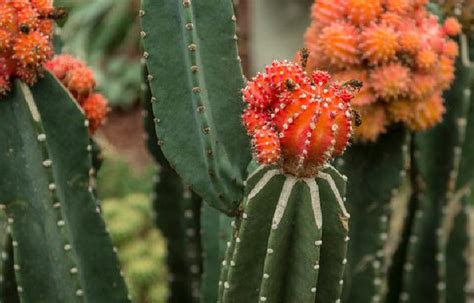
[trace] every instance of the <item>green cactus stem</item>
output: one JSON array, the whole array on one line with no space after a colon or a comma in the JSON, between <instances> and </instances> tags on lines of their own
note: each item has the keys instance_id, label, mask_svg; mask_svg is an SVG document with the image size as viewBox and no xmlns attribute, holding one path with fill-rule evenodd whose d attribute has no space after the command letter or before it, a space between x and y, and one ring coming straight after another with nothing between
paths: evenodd
<instances>
[{"instance_id":1,"label":"green cactus stem","mask_svg":"<svg viewBox=\"0 0 474 303\"><path fill-rule=\"evenodd\" d=\"M234 225L236 223L231 218L203 203L201 217L201 231L203 262L203 272L201 286L201 302L208 303L213 303L218 301L219 284L221 269L221 264L225 258L228 242L230 246L232 228L230 224Z\"/></svg>"},{"instance_id":2,"label":"green cactus stem","mask_svg":"<svg viewBox=\"0 0 474 303\"><path fill-rule=\"evenodd\" d=\"M347 188L347 204L352 217L349 228L351 241L348 250L348 264L345 281L344 302L377 302L383 298L386 286L386 273L389 262L386 257L388 236L392 214L391 204L394 198L398 196L398 191L406 174L409 163L406 155L408 148L406 141L406 133L402 128L397 128L382 136L375 144L356 144L347 151L339 168L347 175L349 180Z\"/></svg>"},{"instance_id":3,"label":"green cactus stem","mask_svg":"<svg viewBox=\"0 0 474 303\"><path fill-rule=\"evenodd\" d=\"M335 302L339 300L343 285L343 273L346 262L346 252L348 240L348 223L349 215L344 207L345 179L336 170L330 167L319 173L316 178L300 179L284 174L274 167L260 167L248 178L242 212L236 220L236 229L226 257L221 283L222 287L220 302L226 303L235 302L315 302Z\"/></svg>"},{"instance_id":4,"label":"green cactus stem","mask_svg":"<svg viewBox=\"0 0 474 303\"><path fill-rule=\"evenodd\" d=\"M16 82L13 92L0 104L0 116L4 123L0 130L1 145L0 150L0 170L3 176L0 188L0 200L7 215L14 253L14 268L18 292L21 302L129 302L127 292L111 242L91 191L89 172L91 167L90 148L87 128L88 123L72 98L53 76L46 72L45 78L31 89L22 83Z\"/></svg>"},{"instance_id":5,"label":"green cactus stem","mask_svg":"<svg viewBox=\"0 0 474 303\"><path fill-rule=\"evenodd\" d=\"M200 224L200 215L201 199L184 186L182 180L171 167L156 142L157 142L151 106L151 102L143 102L144 108L143 114L147 145L156 162L159 166L155 181L155 187L152 199L156 224L167 240L167 248L168 252L167 259L168 270L171 277L169 286L170 290L167 302L171 303L190 302L198 302L200 295L201 257ZM144 84L144 99L148 101L151 96L148 85Z\"/></svg>"},{"instance_id":6,"label":"green cactus stem","mask_svg":"<svg viewBox=\"0 0 474 303\"><path fill-rule=\"evenodd\" d=\"M445 95L447 111L442 124L427 132L416 135L416 169L419 174L416 178L420 188L414 197L419 203L414 220L406 257L401 298L405 302L419 302L423 300L431 302L451 302L447 298L456 298L456 302L464 302L466 298L467 271L468 265L467 256L460 256L452 253L467 250L468 241L461 239L467 236L456 233L467 229L467 220L463 219L464 201L474 185L472 166L474 159L472 152L472 138L466 137L467 133L471 134L473 123L469 117L471 97L470 87L471 83L472 66L469 60L467 37L461 36L460 41L461 57L457 60L456 71L456 79L451 90ZM452 277L452 273L457 273L456 278ZM448 262L448 253L451 258ZM463 224L464 228L458 225Z\"/></svg>"},{"instance_id":7,"label":"green cactus stem","mask_svg":"<svg viewBox=\"0 0 474 303\"><path fill-rule=\"evenodd\" d=\"M0 301L2 302L19 303L20 301L18 293L18 287L15 278L14 264L13 246L11 237L7 236L5 240L4 246L4 250L2 252L2 280L0 286Z\"/></svg>"},{"instance_id":8,"label":"green cactus stem","mask_svg":"<svg viewBox=\"0 0 474 303\"><path fill-rule=\"evenodd\" d=\"M229 214L233 213L241 201L246 168L250 160L248 140L240 122L240 116L242 109L240 90L243 86L243 78L236 45L235 18L231 1L195 1L143 0L140 12L142 23L141 35L145 51L143 56L149 72L147 79L151 88L154 118L159 145L172 166L189 186L211 205Z\"/></svg>"}]
</instances>

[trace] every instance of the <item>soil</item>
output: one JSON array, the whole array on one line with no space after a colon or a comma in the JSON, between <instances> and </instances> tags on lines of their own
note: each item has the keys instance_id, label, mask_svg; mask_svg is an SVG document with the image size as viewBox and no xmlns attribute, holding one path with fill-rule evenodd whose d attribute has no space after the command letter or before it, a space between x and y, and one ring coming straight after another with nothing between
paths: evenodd
<instances>
[{"instance_id":1,"label":"soil","mask_svg":"<svg viewBox=\"0 0 474 303\"><path fill-rule=\"evenodd\" d=\"M136 106L126 111L118 109L113 109L109 114L105 125L100 129L95 138L98 143L103 149L105 153L119 156L127 162L134 168L140 170L152 164L152 158L147 150L144 139L145 133L142 120L142 110L140 106Z\"/></svg>"}]
</instances>

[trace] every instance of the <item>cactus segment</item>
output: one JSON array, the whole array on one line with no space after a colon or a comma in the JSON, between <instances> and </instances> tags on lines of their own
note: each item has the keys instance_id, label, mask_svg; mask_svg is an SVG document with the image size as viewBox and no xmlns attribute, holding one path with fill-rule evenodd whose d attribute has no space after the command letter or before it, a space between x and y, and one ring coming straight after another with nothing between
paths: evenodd
<instances>
[{"instance_id":1,"label":"cactus segment","mask_svg":"<svg viewBox=\"0 0 474 303\"><path fill-rule=\"evenodd\" d=\"M469 223L468 225L470 207L469 209L469 196L465 196L455 204L455 210L451 216L452 220L449 227L450 231L447 239L446 240L446 263L445 271L446 283L445 302L468 302L468 298L467 291L470 266L469 259L473 257L469 255Z\"/></svg>"},{"instance_id":2,"label":"cactus segment","mask_svg":"<svg viewBox=\"0 0 474 303\"><path fill-rule=\"evenodd\" d=\"M218 283L220 279L221 264L225 257L227 245L231 239L231 233L232 229L231 224L232 219L207 205L203 202L201 217L201 231L203 263L203 272L201 284L201 302L208 303L213 303L218 301Z\"/></svg>"},{"instance_id":3,"label":"cactus segment","mask_svg":"<svg viewBox=\"0 0 474 303\"><path fill-rule=\"evenodd\" d=\"M156 224L167 240L167 247L168 253L167 260L168 270L171 277L169 286L170 290L167 302L171 303L188 302L197 302L199 298L199 283L201 272L201 256L199 226L201 199L184 186L181 179L170 166L156 142L156 135L154 127L151 102L144 102L144 126L147 133L147 144L150 152L159 166L155 181L155 189L152 199ZM149 99L149 88L145 86L144 95L145 99Z\"/></svg>"},{"instance_id":4,"label":"cactus segment","mask_svg":"<svg viewBox=\"0 0 474 303\"><path fill-rule=\"evenodd\" d=\"M273 166L261 166L251 175L247 181L243 212L236 220L234 234L227 253L221 277L220 302L224 303L237 302L315 302L334 302L340 299L348 236L348 214L344 206L342 192L344 178L331 167L319 173L317 177L301 179L290 175L286 175Z\"/></svg>"},{"instance_id":5,"label":"cactus segment","mask_svg":"<svg viewBox=\"0 0 474 303\"><path fill-rule=\"evenodd\" d=\"M152 100L158 142L171 164L182 178L188 184L211 205L229 214L233 213L241 201L243 185L247 166L250 160L249 144L240 121L242 107L240 90L243 86L243 78L236 45L235 22L231 1L163 1L143 0L141 12L143 45L145 49L144 56L149 73L147 77L153 94Z\"/></svg>"},{"instance_id":6,"label":"cactus segment","mask_svg":"<svg viewBox=\"0 0 474 303\"><path fill-rule=\"evenodd\" d=\"M15 279L14 262L14 257L12 240L10 236L5 238L4 249L2 253L2 278L0 290L0 301L3 302L19 303L20 301L18 294L18 287Z\"/></svg>"},{"instance_id":7,"label":"cactus segment","mask_svg":"<svg viewBox=\"0 0 474 303\"><path fill-rule=\"evenodd\" d=\"M128 302L126 286L121 276L116 256L101 217L96 208L96 203L91 191L89 176L91 162L87 124L77 105L54 77L48 73L31 91L25 84L17 82L11 95L1 105L0 114L5 127L0 128L0 136L3 143L0 152L3 158L0 167L5 181L0 186L0 200L4 203L14 247L15 273L20 300L30 302L82 302L86 300L90 302ZM69 117L65 124L64 117ZM51 100L55 101L52 107Z\"/></svg>"},{"instance_id":8,"label":"cactus segment","mask_svg":"<svg viewBox=\"0 0 474 303\"><path fill-rule=\"evenodd\" d=\"M171 303L186 302L193 302L192 289L191 283L192 281L189 261L187 254L185 211L183 193L184 187L178 175L173 171L162 167L160 172L156 178L155 191L153 199L153 205L156 216L156 224L167 240L167 248L168 252L167 261L169 273L173 277L170 281L170 293L167 302Z\"/></svg>"},{"instance_id":9,"label":"cactus segment","mask_svg":"<svg viewBox=\"0 0 474 303\"><path fill-rule=\"evenodd\" d=\"M418 160L419 164L420 178L425 186L419 198L420 202L419 214L416 218L415 227L412 236L419 240L411 250L413 263L405 274L404 292L408 302L417 302L424 300L446 302L448 293L458 293L457 289L447 291L447 280L448 266L446 253L455 249L449 247L452 221L452 210L461 207L463 196L468 193L473 184L472 172L463 172L473 168L468 166L472 161L472 153L466 149L472 144L472 138L465 137L467 133L472 133L472 129L465 129L468 125L472 128L473 123L467 119L470 110L471 94L470 88L472 73L472 66L469 60L467 38L461 35L460 43L461 55L456 64L456 81L445 97L447 101L448 111L444 118L443 123L427 133L417 135L416 142L419 155ZM458 267L457 272L465 272L467 267ZM449 272L453 271L454 262L449 264ZM426 275L427 279L418 279L419 275ZM467 281L461 285L456 286L463 289Z\"/></svg>"},{"instance_id":10,"label":"cactus segment","mask_svg":"<svg viewBox=\"0 0 474 303\"><path fill-rule=\"evenodd\" d=\"M387 266L384 256L384 251L386 243L389 222L391 217L390 204L406 173L407 166L405 153L407 149L406 142L406 133L401 129L395 129L381 137L376 144L358 144L350 148L346 153L343 159L343 163L340 167L349 179L347 191L347 204L352 217L350 224L350 235L351 241L348 251L348 266L346 274L344 293L344 302L372 302L383 297L383 286L386 281L382 270ZM383 180L383 182L374 182L374 180Z\"/></svg>"}]
</instances>

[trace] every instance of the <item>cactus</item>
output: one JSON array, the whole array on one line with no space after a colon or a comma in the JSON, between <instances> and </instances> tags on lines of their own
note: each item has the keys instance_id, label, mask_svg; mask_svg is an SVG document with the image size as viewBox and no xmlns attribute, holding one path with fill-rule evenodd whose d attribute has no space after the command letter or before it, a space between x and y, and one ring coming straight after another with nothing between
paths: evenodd
<instances>
[{"instance_id":1,"label":"cactus","mask_svg":"<svg viewBox=\"0 0 474 303\"><path fill-rule=\"evenodd\" d=\"M239 121L242 106L240 102L240 90L243 85L243 78L236 46L235 19L231 2L214 0L205 2L177 1L159 1L143 0L140 13L142 24L141 34L145 50L144 57L149 73L147 77L152 93L152 99L158 142L171 165L189 186L209 204L229 214L233 213L241 201L246 168L250 160L248 142Z\"/></svg>"},{"instance_id":2,"label":"cactus","mask_svg":"<svg viewBox=\"0 0 474 303\"><path fill-rule=\"evenodd\" d=\"M155 188L152 200L156 224L167 240L168 254L167 261L170 278L170 291L167 301L171 303L176 302L198 302L200 294L201 256L200 225L200 215L201 199L185 187L181 179L171 167L157 144L151 104L149 100L151 97L148 85L144 85L143 95L145 100L144 105L144 122L147 133L147 145L159 167L155 180Z\"/></svg>"},{"instance_id":3,"label":"cactus","mask_svg":"<svg viewBox=\"0 0 474 303\"><path fill-rule=\"evenodd\" d=\"M345 180L331 167L318 174L317 178L301 179L285 174L277 168L270 166L260 168L247 180L246 191L242 215L237 218L236 228L225 263L225 273L222 281L220 302L261 302L265 301L300 302L333 302L339 299L342 289L342 280L348 236L348 216L343 203Z\"/></svg>"},{"instance_id":4,"label":"cactus","mask_svg":"<svg viewBox=\"0 0 474 303\"><path fill-rule=\"evenodd\" d=\"M217 302L219 294L219 283L221 271L221 264L225 258L227 247L230 243L232 230L231 225L232 219L203 203L201 217L201 233L203 271L201 285L201 302Z\"/></svg>"},{"instance_id":5,"label":"cactus","mask_svg":"<svg viewBox=\"0 0 474 303\"><path fill-rule=\"evenodd\" d=\"M2 262L3 260L2 269L2 279L0 291L0 297L6 302L10 302L15 303L20 302L18 294L18 287L15 279L14 262L14 257L13 246L11 237L7 236L5 239L4 248L2 255Z\"/></svg>"},{"instance_id":6,"label":"cactus","mask_svg":"<svg viewBox=\"0 0 474 303\"><path fill-rule=\"evenodd\" d=\"M472 120L469 116L472 109L470 88L472 73L472 65L469 59L467 37L462 35L460 42L462 55L457 64L455 84L446 96L448 111L443 123L428 133L418 135L416 139L416 148L418 152L417 167L421 184L420 194L417 198L418 205L410 237L417 240L409 244L405 265L404 282L401 289L407 302L417 302L422 299L443 302L463 302L467 300L465 289L467 282L468 259L461 252L466 251L469 244L466 232L468 227L465 209L474 181L471 167L474 160L471 153L472 137L465 136L472 133ZM429 278L419 279L420 273Z\"/></svg>"},{"instance_id":7,"label":"cactus","mask_svg":"<svg viewBox=\"0 0 474 303\"><path fill-rule=\"evenodd\" d=\"M46 72L44 79L40 81L31 89L22 82L16 81L11 93L0 103L0 112L4 127L0 127L0 136L3 142L0 153L3 158L0 165L4 178L0 188L0 198L3 208L7 215L10 233L12 239L15 277L20 300L30 302L60 302L99 301L128 302L127 291L119 269L116 256L102 220L96 209L95 199L89 191L90 150L87 129L88 124L75 102L53 76ZM67 123L64 123L64 116L68 116ZM49 101L55 99L54 105Z\"/></svg>"},{"instance_id":8,"label":"cactus","mask_svg":"<svg viewBox=\"0 0 474 303\"><path fill-rule=\"evenodd\" d=\"M347 189L347 205L352 217L350 224L350 234L351 242L348 249L348 261L343 298L345 302L374 302L381 301L387 290L387 283L386 276L390 258L387 239L397 242L389 230L392 219L392 205L397 198L409 165L407 139L406 132L400 128L379 137L378 143L366 144L358 144L350 148L343 158L338 161L340 170L347 174L349 181ZM383 180L383 182L374 182L374 180Z\"/></svg>"}]
</instances>

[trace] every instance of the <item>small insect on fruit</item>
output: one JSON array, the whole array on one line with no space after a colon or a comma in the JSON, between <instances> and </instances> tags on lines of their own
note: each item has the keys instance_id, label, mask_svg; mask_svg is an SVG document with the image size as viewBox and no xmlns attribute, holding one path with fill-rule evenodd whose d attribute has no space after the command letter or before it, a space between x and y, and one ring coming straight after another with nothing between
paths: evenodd
<instances>
[{"instance_id":1,"label":"small insect on fruit","mask_svg":"<svg viewBox=\"0 0 474 303\"><path fill-rule=\"evenodd\" d=\"M353 109L352 110L352 114L354 118L354 123L356 127L358 127L362 125L362 120L361 115L357 110Z\"/></svg>"}]
</instances>

